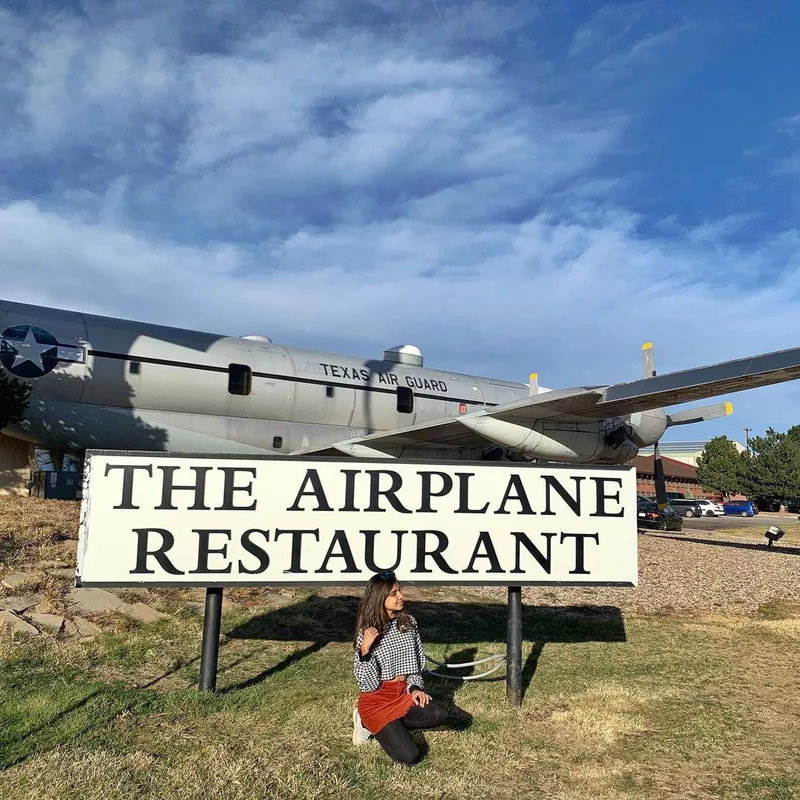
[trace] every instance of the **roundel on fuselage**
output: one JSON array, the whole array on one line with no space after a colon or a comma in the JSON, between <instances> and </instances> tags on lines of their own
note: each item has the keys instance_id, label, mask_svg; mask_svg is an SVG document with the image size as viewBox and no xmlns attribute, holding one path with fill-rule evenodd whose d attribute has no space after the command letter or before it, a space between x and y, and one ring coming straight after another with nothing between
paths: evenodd
<instances>
[{"instance_id":1,"label":"roundel on fuselage","mask_svg":"<svg viewBox=\"0 0 800 800\"><path fill-rule=\"evenodd\" d=\"M58 341L49 331L32 325L20 325L7 328L0 335L0 361L7 370L19 378L28 379L40 378L53 370L58 365Z\"/></svg>"}]
</instances>

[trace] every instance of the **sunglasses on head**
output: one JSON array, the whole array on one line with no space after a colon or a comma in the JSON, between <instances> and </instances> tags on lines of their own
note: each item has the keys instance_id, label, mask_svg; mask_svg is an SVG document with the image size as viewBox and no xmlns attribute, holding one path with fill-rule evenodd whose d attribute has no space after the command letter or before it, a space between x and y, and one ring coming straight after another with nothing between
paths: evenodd
<instances>
[{"instance_id":1,"label":"sunglasses on head","mask_svg":"<svg viewBox=\"0 0 800 800\"><path fill-rule=\"evenodd\" d=\"M376 573L377 577L381 580L384 581L395 580L395 575L394 571L390 570L386 570Z\"/></svg>"}]
</instances>

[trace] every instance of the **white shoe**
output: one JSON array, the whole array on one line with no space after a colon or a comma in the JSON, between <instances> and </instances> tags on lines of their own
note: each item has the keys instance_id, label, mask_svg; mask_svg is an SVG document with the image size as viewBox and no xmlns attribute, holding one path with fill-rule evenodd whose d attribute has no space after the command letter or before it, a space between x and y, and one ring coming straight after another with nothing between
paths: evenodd
<instances>
[{"instance_id":1,"label":"white shoe","mask_svg":"<svg viewBox=\"0 0 800 800\"><path fill-rule=\"evenodd\" d=\"M368 729L363 726L357 707L353 713L353 733L352 740L354 745L358 746L368 742L372 735Z\"/></svg>"}]
</instances>

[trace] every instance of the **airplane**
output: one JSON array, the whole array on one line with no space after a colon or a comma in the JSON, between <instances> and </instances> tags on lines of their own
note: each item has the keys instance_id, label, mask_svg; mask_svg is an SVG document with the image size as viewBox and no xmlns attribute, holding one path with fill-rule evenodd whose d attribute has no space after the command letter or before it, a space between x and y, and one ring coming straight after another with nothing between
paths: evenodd
<instances>
[{"instance_id":1,"label":"airplane","mask_svg":"<svg viewBox=\"0 0 800 800\"><path fill-rule=\"evenodd\" d=\"M25 421L3 431L55 452L79 454L88 449L234 454L280 454L455 460L529 460L583 464L622 464L630 461L641 448L656 444L668 427L699 422L732 413L730 402L667 413L668 406L800 378L800 347L656 376L651 343L643 347L643 378L626 383L553 389L540 386L534 373L526 384L426 368L421 351L412 345L390 347L378 359L359 358L284 346L261 334L233 337L0 300L0 361L9 373L34 385Z\"/></svg>"}]
</instances>

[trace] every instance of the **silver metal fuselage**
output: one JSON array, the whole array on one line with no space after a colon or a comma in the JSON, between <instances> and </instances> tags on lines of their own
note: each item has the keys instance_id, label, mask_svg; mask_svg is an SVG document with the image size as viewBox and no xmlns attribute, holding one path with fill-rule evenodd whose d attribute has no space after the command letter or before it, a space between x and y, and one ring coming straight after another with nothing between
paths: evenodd
<instances>
[{"instance_id":1,"label":"silver metal fuselage","mask_svg":"<svg viewBox=\"0 0 800 800\"><path fill-rule=\"evenodd\" d=\"M529 396L529 384L482 378L377 359L373 360L288 347L259 339L237 338L3 301L0 305L0 332L16 326L33 326L51 333L61 345L79 347L82 361L59 361L53 371L31 380L34 388L25 422L6 431L47 447L71 452L91 448L233 453L287 453L369 434L465 414ZM541 449L532 456L566 461L618 463L635 455L636 448L607 448L608 420L541 424ZM231 364L249 371L251 385L247 394L231 394ZM481 458L481 448L472 448L457 457ZM453 451L426 454L453 459Z\"/></svg>"}]
</instances>

